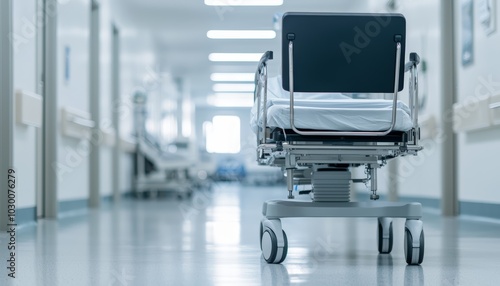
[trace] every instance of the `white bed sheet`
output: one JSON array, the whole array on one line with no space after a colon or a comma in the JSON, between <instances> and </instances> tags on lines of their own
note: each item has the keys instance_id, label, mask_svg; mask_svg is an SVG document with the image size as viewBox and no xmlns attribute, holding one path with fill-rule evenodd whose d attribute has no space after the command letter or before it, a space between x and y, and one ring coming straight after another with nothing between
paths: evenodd
<instances>
[{"instance_id":1,"label":"white bed sheet","mask_svg":"<svg viewBox=\"0 0 500 286\"><path fill-rule=\"evenodd\" d=\"M295 127L303 129L349 131L386 131L390 126L392 118L392 100L372 99L351 99L350 97L340 94L314 94L298 93L295 102ZM268 85L267 116L267 126L272 127L278 127L284 129L291 129L290 122L289 93L281 89L281 77L269 78ZM394 130L399 131L409 131L412 127L412 122L409 108L404 102L398 101L397 108L397 118ZM254 132L257 133L257 125L261 126L263 122L257 122L257 101L252 108L251 117L251 126Z\"/></svg>"}]
</instances>

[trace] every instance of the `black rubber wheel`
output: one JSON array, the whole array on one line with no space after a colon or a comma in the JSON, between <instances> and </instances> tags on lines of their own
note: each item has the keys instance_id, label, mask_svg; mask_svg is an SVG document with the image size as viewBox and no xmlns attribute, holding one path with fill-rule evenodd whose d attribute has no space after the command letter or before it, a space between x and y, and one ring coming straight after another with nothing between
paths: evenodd
<instances>
[{"instance_id":1,"label":"black rubber wheel","mask_svg":"<svg viewBox=\"0 0 500 286\"><path fill-rule=\"evenodd\" d=\"M424 254L425 241L424 240L424 234L423 229L420 235L420 236L419 256L416 264L412 263L413 257L413 238L410 231L406 228L405 229L405 246L406 252L405 254L406 258L406 262L410 265L419 265L423 262Z\"/></svg>"},{"instance_id":2,"label":"black rubber wheel","mask_svg":"<svg viewBox=\"0 0 500 286\"><path fill-rule=\"evenodd\" d=\"M262 246L263 230L263 225L261 221L260 226L260 233L259 237L260 245L261 250L262 250Z\"/></svg>"},{"instance_id":3,"label":"black rubber wheel","mask_svg":"<svg viewBox=\"0 0 500 286\"><path fill-rule=\"evenodd\" d=\"M288 250L288 242L286 233L283 231L282 230L284 239L284 245L282 254L282 258L277 262L279 264L283 262L286 258Z\"/></svg>"},{"instance_id":4,"label":"black rubber wheel","mask_svg":"<svg viewBox=\"0 0 500 286\"><path fill-rule=\"evenodd\" d=\"M271 251L269 256L267 259L264 254L263 256L267 263L274 263L277 253L277 240L276 236L272 230L268 229L266 229L263 234L262 238L268 233L270 237L271 241Z\"/></svg>"},{"instance_id":5,"label":"black rubber wheel","mask_svg":"<svg viewBox=\"0 0 500 286\"><path fill-rule=\"evenodd\" d=\"M388 249L385 251L384 252L383 245L383 240L382 235L383 237L383 231L382 224L378 223L378 249L379 253L383 254L387 254L391 252L393 247L393 225L392 221L391 221L389 229L389 242Z\"/></svg>"}]
</instances>

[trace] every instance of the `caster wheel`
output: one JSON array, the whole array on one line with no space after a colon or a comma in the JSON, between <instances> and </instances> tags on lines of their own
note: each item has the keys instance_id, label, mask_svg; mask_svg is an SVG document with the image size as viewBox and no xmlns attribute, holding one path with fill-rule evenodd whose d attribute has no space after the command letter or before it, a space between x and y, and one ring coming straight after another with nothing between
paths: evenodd
<instances>
[{"instance_id":1,"label":"caster wheel","mask_svg":"<svg viewBox=\"0 0 500 286\"><path fill-rule=\"evenodd\" d=\"M263 225L261 221L260 226L260 237L259 235L260 241L260 247L262 251L262 246L263 230Z\"/></svg>"},{"instance_id":2,"label":"caster wheel","mask_svg":"<svg viewBox=\"0 0 500 286\"><path fill-rule=\"evenodd\" d=\"M284 246L282 251L282 255L281 259L277 262L279 264L283 262L286 258L288 250L288 242L286 233L283 231L282 230L283 234L284 242Z\"/></svg>"},{"instance_id":3,"label":"caster wheel","mask_svg":"<svg viewBox=\"0 0 500 286\"><path fill-rule=\"evenodd\" d=\"M270 229L266 229L261 236L261 246L262 254L267 263L278 264L283 262L287 256L288 244L286 233L283 230L284 246L282 249L278 248L277 239L275 233Z\"/></svg>"},{"instance_id":4,"label":"caster wheel","mask_svg":"<svg viewBox=\"0 0 500 286\"><path fill-rule=\"evenodd\" d=\"M276 236L272 230L268 229L266 229L263 234L261 240L262 254L267 263L274 263L275 257L276 259L277 249L277 240Z\"/></svg>"},{"instance_id":5,"label":"caster wheel","mask_svg":"<svg viewBox=\"0 0 500 286\"><path fill-rule=\"evenodd\" d=\"M422 222L417 220L406 221L405 230L405 234L404 238L405 244L404 249L406 262L410 265L419 265L422 263L424 256L424 245L425 247L424 238L424 234L422 224Z\"/></svg>"},{"instance_id":6,"label":"caster wheel","mask_svg":"<svg viewBox=\"0 0 500 286\"><path fill-rule=\"evenodd\" d=\"M379 253L383 254L387 254L391 252L393 247L393 226L392 219L390 218L378 218L378 249Z\"/></svg>"}]
</instances>

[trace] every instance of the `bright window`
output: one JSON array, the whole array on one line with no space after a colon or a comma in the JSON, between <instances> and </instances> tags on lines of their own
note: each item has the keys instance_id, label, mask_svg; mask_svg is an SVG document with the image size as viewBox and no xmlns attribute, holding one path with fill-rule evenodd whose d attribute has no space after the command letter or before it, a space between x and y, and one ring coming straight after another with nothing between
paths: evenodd
<instances>
[{"instance_id":1,"label":"bright window","mask_svg":"<svg viewBox=\"0 0 500 286\"><path fill-rule=\"evenodd\" d=\"M167 142L171 142L173 140L178 136L177 131L177 120L175 116L175 115L172 114L165 116L162 122L162 132L163 140Z\"/></svg>"},{"instance_id":2,"label":"bright window","mask_svg":"<svg viewBox=\"0 0 500 286\"><path fill-rule=\"evenodd\" d=\"M240 137L240 118L237 116L214 116L211 124L204 124L204 129L206 136L206 148L207 152L212 153L239 153L241 148Z\"/></svg>"}]
</instances>

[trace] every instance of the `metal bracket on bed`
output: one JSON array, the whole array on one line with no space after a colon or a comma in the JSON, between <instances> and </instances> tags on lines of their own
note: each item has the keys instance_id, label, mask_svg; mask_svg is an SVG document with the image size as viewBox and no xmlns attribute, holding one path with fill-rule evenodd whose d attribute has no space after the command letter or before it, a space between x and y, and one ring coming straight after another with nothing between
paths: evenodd
<instances>
[{"instance_id":1,"label":"metal bracket on bed","mask_svg":"<svg viewBox=\"0 0 500 286\"><path fill-rule=\"evenodd\" d=\"M422 218L422 207L420 203L388 202L334 202L319 202L297 201L270 200L265 202L263 206L262 212L265 217L269 219L278 218L309 217L386 217L416 219Z\"/></svg>"},{"instance_id":2,"label":"metal bracket on bed","mask_svg":"<svg viewBox=\"0 0 500 286\"><path fill-rule=\"evenodd\" d=\"M396 123L397 105L397 99L399 87L400 66L401 46L400 42L396 42L396 57L395 76L394 93L392 113L392 121L390 127L385 131L315 131L302 131L296 128L294 117L294 80L293 49L293 38L289 38L289 81L290 103L290 123L292 130L298 134L303 135L328 136L385 136L392 132Z\"/></svg>"},{"instance_id":3,"label":"metal bracket on bed","mask_svg":"<svg viewBox=\"0 0 500 286\"><path fill-rule=\"evenodd\" d=\"M405 72L410 71L410 90L409 88L410 96L410 102L409 102L411 114L413 125L413 134L412 134L414 145L418 145L418 141L420 136L420 128L418 122L419 103L418 92L418 71L417 67L420 62L420 58L417 53L412 52L414 53L410 53L410 60L405 66Z\"/></svg>"}]
</instances>

